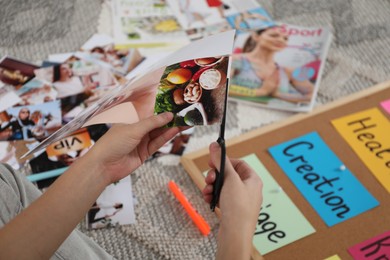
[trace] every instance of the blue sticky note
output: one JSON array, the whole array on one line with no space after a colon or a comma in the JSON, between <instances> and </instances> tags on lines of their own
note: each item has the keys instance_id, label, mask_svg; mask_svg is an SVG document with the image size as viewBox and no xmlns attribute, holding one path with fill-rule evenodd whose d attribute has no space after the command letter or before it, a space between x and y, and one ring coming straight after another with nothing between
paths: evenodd
<instances>
[{"instance_id":1,"label":"blue sticky note","mask_svg":"<svg viewBox=\"0 0 390 260\"><path fill-rule=\"evenodd\" d=\"M328 226L332 226L358 215L379 205L379 202L375 199L326 144L316 131L275 146L270 148L269 151L275 160L306 199L312 206Z\"/></svg>"}]
</instances>

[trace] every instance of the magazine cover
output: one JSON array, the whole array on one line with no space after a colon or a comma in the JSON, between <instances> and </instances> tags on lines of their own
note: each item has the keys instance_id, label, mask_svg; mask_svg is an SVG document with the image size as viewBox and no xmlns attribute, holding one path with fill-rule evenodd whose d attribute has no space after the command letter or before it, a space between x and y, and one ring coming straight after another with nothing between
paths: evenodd
<instances>
[{"instance_id":1,"label":"magazine cover","mask_svg":"<svg viewBox=\"0 0 390 260\"><path fill-rule=\"evenodd\" d=\"M181 25L185 30L203 27L206 27L223 22L226 22L226 17L244 10L258 6L259 4L251 0L226 0L222 1L218 0L167 0L168 4L177 16L177 18Z\"/></svg>"},{"instance_id":2,"label":"magazine cover","mask_svg":"<svg viewBox=\"0 0 390 260\"><path fill-rule=\"evenodd\" d=\"M229 90L229 95L233 100L246 102L250 104L263 106L276 109L295 111L310 111L313 107L327 53L331 40L331 34L329 29L324 27L304 27L287 24L279 24L277 25L250 32L239 34L236 38L232 64L231 83Z\"/></svg>"},{"instance_id":3,"label":"magazine cover","mask_svg":"<svg viewBox=\"0 0 390 260\"><path fill-rule=\"evenodd\" d=\"M184 119L186 115L191 125L206 125L220 122L222 117L221 108L224 104L227 78L230 73L230 57L234 42L235 31L228 31L195 41L171 54L130 78L128 82L109 91L101 98L83 110L71 121L27 153L25 156L44 148L51 143L58 141L84 126L105 123L134 123L158 113L165 111L172 111L180 120L172 121L171 126L187 126ZM172 95L176 91L176 103ZM156 95L163 92L169 92L161 96ZM156 106L153 104L162 104Z\"/></svg>"},{"instance_id":4,"label":"magazine cover","mask_svg":"<svg viewBox=\"0 0 390 260\"><path fill-rule=\"evenodd\" d=\"M165 2L157 2L153 0L115 0L112 2L113 18L113 36L115 41L115 45L120 48L129 47L155 47L165 45L170 45L185 44L187 40L183 31L173 12ZM172 43L172 39L176 39L176 41Z\"/></svg>"}]
</instances>

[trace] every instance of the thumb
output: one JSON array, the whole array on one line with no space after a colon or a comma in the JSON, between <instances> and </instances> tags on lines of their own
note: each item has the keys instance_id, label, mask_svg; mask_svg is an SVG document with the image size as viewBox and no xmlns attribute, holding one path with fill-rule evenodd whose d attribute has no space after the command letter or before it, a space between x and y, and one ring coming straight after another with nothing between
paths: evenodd
<instances>
[{"instance_id":1,"label":"thumb","mask_svg":"<svg viewBox=\"0 0 390 260\"><path fill-rule=\"evenodd\" d=\"M211 143L209 148L211 160L211 166L219 171L220 171L221 159L221 149L220 145L216 142L212 142L214 143ZM232 178L229 176L234 176L234 174L232 174L234 171L234 169L228 157L226 157L225 164L224 178Z\"/></svg>"},{"instance_id":2,"label":"thumb","mask_svg":"<svg viewBox=\"0 0 390 260\"><path fill-rule=\"evenodd\" d=\"M157 128L158 128L162 127L170 122L173 118L173 114L169 112L165 112L160 114L149 117L136 123L134 128L135 130L132 134L136 135L139 139L143 138L146 134Z\"/></svg>"}]
</instances>

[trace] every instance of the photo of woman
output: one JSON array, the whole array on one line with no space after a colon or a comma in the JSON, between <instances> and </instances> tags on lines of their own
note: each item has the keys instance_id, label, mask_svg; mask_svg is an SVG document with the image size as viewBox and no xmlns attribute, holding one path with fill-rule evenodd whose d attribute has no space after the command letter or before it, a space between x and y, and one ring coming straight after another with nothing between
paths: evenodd
<instances>
[{"instance_id":1,"label":"photo of woman","mask_svg":"<svg viewBox=\"0 0 390 260\"><path fill-rule=\"evenodd\" d=\"M324 36L319 40L313 36L291 35L285 26L272 26L264 29L241 35L241 45L236 44L236 49L233 57L231 79L232 77L231 86L229 90L229 95L242 100L255 102L259 104L264 104L271 107L289 110L299 109L303 107L309 107L315 92L315 85L321 59L320 55L324 45ZM293 32L300 32L296 30Z\"/></svg>"},{"instance_id":2,"label":"photo of woman","mask_svg":"<svg viewBox=\"0 0 390 260\"><path fill-rule=\"evenodd\" d=\"M84 88L83 84L80 78L76 76L74 76L72 71L70 65L66 63L62 63L64 64L57 65L53 67L53 82L54 86L58 92L58 98L62 98L80 93L92 89L92 85L91 87Z\"/></svg>"}]
</instances>

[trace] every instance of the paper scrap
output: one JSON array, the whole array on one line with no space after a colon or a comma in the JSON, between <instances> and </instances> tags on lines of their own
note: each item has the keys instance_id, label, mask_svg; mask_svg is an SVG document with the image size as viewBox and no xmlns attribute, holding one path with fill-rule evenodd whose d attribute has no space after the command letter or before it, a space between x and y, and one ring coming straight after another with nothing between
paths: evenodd
<instances>
[{"instance_id":1,"label":"paper scrap","mask_svg":"<svg viewBox=\"0 0 390 260\"><path fill-rule=\"evenodd\" d=\"M349 248L348 251L354 259L361 260L368 259L366 260L377 259L389 259L390 255L390 231L389 231L377 236L355 245Z\"/></svg>"},{"instance_id":2,"label":"paper scrap","mask_svg":"<svg viewBox=\"0 0 390 260\"><path fill-rule=\"evenodd\" d=\"M378 108L373 108L333 120L332 124L360 158L364 163L368 167L378 180L386 189L390 194L390 140L389 136L390 130L390 121L382 114Z\"/></svg>"},{"instance_id":3,"label":"paper scrap","mask_svg":"<svg viewBox=\"0 0 390 260\"><path fill-rule=\"evenodd\" d=\"M329 227L349 219L377 206L378 202L349 170L347 166L342 172L339 167L344 164L315 131L288 141L270 148L269 151L273 157L286 174Z\"/></svg>"},{"instance_id":4,"label":"paper scrap","mask_svg":"<svg viewBox=\"0 0 390 260\"><path fill-rule=\"evenodd\" d=\"M384 101L380 103L382 107L386 112L390 114L390 99L385 101Z\"/></svg>"},{"instance_id":5,"label":"paper scrap","mask_svg":"<svg viewBox=\"0 0 390 260\"><path fill-rule=\"evenodd\" d=\"M303 238L315 232L315 230L305 217L274 179L254 153L243 158L241 158L252 167L263 181L263 201L262 208L259 215L258 222L253 240L253 242L257 250L262 254L266 254L302 238Z\"/></svg>"}]
</instances>

